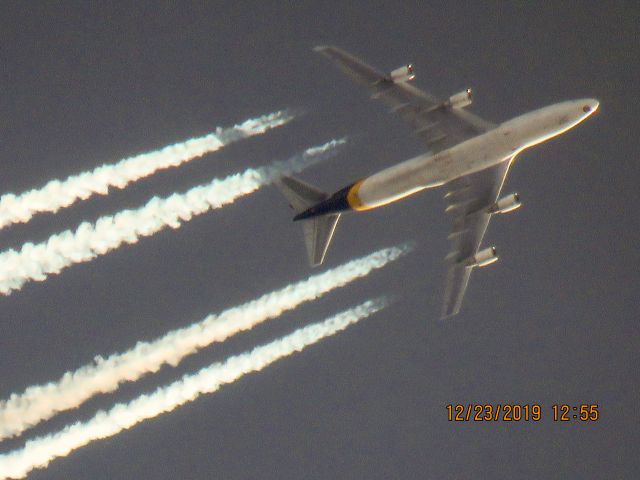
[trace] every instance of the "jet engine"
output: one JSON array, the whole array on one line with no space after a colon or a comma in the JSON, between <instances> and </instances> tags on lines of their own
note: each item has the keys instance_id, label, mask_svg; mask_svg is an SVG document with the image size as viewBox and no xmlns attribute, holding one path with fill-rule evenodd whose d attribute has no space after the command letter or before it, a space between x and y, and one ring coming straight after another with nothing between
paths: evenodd
<instances>
[{"instance_id":1,"label":"jet engine","mask_svg":"<svg viewBox=\"0 0 640 480\"><path fill-rule=\"evenodd\" d=\"M463 108L471 104L473 97L473 91L469 88L463 91L451 96L446 103L447 103L447 106L454 108Z\"/></svg>"},{"instance_id":2,"label":"jet engine","mask_svg":"<svg viewBox=\"0 0 640 480\"><path fill-rule=\"evenodd\" d=\"M391 80L395 83L402 82L406 82L415 79L414 69L412 64L408 64L408 65L398 68L394 70L390 73Z\"/></svg>"},{"instance_id":3,"label":"jet engine","mask_svg":"<svg viewBox=\"0 0 640 480\"><path fill-rule=\"evenodd\" d=\"M478 252L472 256L464 262L467 266L472 267L483 267L495 262L498 260L497 252L495 247L490 247Z\"/></svg>"},{"instance_id":4,"label":"jet engine","mask_svg":"<svg viewBox=\"0 0 640 480\"><path fill-rule=\"evenodd\" d=\"M522 206L518 193L512 193L500 199L490 207L488 213L493 214L498 214L507 213L512 211Z\"/></svg>"}]
</instances>

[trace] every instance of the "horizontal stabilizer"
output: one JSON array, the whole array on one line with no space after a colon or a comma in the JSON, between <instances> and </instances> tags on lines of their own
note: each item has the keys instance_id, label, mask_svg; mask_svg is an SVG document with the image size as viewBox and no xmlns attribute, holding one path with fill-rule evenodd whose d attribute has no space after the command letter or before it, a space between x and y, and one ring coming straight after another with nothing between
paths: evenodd
<instances>
[{"instance_id":1,"label":"horizontal stabilizer","mask_svg":"<svg viewBox=\"0 0 640 480\"><path fill-rule=\"evenodd\" d=\"M317 266L322 264L341 214L330 214L311 218L302 222L303 229L310 266ZM328 198L327 194L315 187L293 177L284 176L275 181L276 185L287 199L291 207L298 213L302 212Z\"/></svg>"},{"instance_id":2,"label":"horizontal stabilizer","mask_svg":"<svg viewBox=\"0 0 640 480\"><path fill-rule=\"evenodd\" d=\"M297 213L301 213L316 204L328 198L327 194L313 186L293 177L284 176L275 181L276 185L287 199L290 205Z\"/></svg>"}]
</instances>

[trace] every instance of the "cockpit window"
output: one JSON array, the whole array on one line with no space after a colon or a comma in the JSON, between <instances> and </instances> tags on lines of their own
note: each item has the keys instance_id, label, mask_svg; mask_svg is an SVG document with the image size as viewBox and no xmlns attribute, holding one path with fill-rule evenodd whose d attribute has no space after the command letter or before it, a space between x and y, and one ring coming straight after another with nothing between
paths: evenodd
<instances>
[{"instance_id":1,"label":"cockpit window","mask_svg":"<svg viewBox=\"0 0 640 480\"><path fill-rule=\"evenodd\" d=\"M585 105L583 108L583 112L587 113L591 111L591 107L589 105Z\"/></svg>"}]
</instances>

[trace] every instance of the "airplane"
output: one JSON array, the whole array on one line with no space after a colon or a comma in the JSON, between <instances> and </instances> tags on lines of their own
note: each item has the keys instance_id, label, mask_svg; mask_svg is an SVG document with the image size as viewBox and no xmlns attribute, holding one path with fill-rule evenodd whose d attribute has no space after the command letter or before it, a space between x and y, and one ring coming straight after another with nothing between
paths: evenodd
<instances>
[{"instance_id":1,"label":"airplane","mask_svg":"<svg viewBox=\"0 0 640 480\"><path fill-rule=\"evenodd\" d=\"M359 212L381 207L426 189L442 186L446 188L446 212L453 216L453 227L449 238L454 245L445 260L449 263L441 318L451 317L459 313L472 270L495 262L498 258L496 247L479 249L492 215L511 212L522 205L519 195L514 192L501 197L500 193L510 166L520 152L565 132L583 121L599 108L597 99L581 99L561 102L524 114L500 124L491 123L464 109L472 103L473 92L469 88L443 101L409 84L416 77L411 63L385 74L343 50L332 46L317 46L314 50L327 57L356 82L368 88L372 99L380 100L410 125L414 132L427 146L428 152L384 169L370 176L358 180L330 195L305 182L289 176L281 177L276 183L296 213L293 221L302 221L309 261L312 266L320 265L323 261L341 215L349 211Z\"/></svg>"}]
</instances>

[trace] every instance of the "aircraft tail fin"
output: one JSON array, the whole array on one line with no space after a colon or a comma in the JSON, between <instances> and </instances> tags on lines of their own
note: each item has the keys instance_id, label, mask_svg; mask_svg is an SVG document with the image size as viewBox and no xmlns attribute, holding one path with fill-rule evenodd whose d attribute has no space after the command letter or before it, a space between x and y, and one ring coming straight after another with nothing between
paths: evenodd
<instances>
[{"instance_id":1,"label":"aircraft tail fin","mask_svg":"<svg viewBox=\"0 0 640 480\"><path fill-rule=\"evenodd\" d=\"M323 216L317 216L304 221L302 223L309 263L314 267L322 264L341 214L330 214ZM328 198L329 195L313 186L290 176L282 176L275 182L277 186L289 202L290 206L299 214Z\"/></svg>"}]
</instances>

